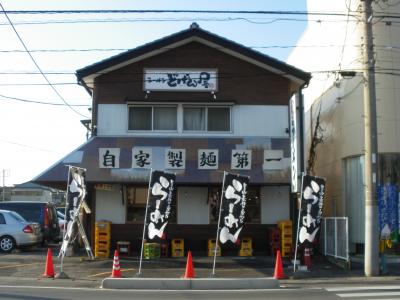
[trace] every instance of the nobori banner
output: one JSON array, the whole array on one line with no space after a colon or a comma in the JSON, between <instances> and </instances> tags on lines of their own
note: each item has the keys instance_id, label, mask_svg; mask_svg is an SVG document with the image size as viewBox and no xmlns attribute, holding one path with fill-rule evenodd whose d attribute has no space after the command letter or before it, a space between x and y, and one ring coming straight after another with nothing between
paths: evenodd
<instances>
[{"instance_id":1,"label":"nobori banner","mask_svg":"<svg viewBox=\"0 0 400 300\"><path fill-rule=\"evenodd\" d=\"M165 239L165 227L167 226L169 217L171 213L171 206L174 201L175 195L175 174L168 173L161 171L153 171L152 173L150 187L147 212L148 228L148 239L152 240L157 237L161 239Z\"/></svg>"},{"instance_id":2,"label":"nobori banner","mask_svg":"<svg viewBox=\"0 0 400 300\"><path fill-rule=\"evenodd\" d=\"M299 244L308 247L312 247L317 240L317 236L319 232L321 221L322 213L325 191L325 187L326 183L324 178L316 177L308 175L303 176L301 207L300 217Z\"/></svg>"},{"instance_id":3,"label":"nobori banner","mask_svg":"<svg viewBox=\"0 0 400 300\"><path fill-rule=\"evenodd\" d=\"M245 176L241 176L229 173L225 173L225 176L223 190L223 195L221 207L221 220L222 224L219 236L219 240L223 245L228 241L236 243L245 221L245 214L247 194L247 190L249 182L249 178Z\"/></svg>"},{"instance_id":4,"label":"nobori banner","mask_svg":"<svg viewBox=\"0 0 400 300\"><path fill-rule=\"evenodd\" d=\"M217 90L217 70L213 69L144 69L144 91L186 91L211 92Z\"/></svg>"}]
</instances>

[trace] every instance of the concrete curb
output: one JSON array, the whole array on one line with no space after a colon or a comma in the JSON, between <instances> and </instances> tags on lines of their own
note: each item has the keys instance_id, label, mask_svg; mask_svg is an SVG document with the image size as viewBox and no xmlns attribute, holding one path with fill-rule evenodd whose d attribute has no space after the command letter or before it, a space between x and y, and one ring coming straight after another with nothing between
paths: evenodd
<instances>
[{"instance_id":1,"label":"concrete curb","mask_svg":"<svg viewBox=\"0 0 400 300\"><path fill-rule=\"evenodd\" d=\"M163 279L157 278L105 278L102 282L102 288L107 289L135 289L168 290L227 290L250 289L276 289L280 287L278 279L272 278L213 278L183 279L167 278Z\"/></svg>"}]
</instances>

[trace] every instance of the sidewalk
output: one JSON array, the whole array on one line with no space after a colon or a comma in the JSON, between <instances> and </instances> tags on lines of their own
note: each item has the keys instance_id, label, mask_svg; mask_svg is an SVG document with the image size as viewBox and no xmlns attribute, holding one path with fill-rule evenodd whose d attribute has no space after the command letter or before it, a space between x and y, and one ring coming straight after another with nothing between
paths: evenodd
<instances>
[{"instance_id":1,"label":"sidewalk","mask_svg":"<svg viewBox=\"0 0 400 300\"><path fill-rule=\"evenodd\" d=\"M27 253L23 252L12 254L0 254L0 279L3 284L29 284L51 286L87 287L92 288L100 287L102 280L111 275L113 262L112 258L90 260L83 254L71 257L64 257L63 270L71 279L48 279L42 277L45 267L47 249L37 249L36 251ZM310 287L349 283L360 284L400 282L400 261L398 257L388 258L387 274L375 277L364 277L363 264L359 257L352 260L351 269L344 269L332 263L322 256L314 256L312 260L312 266L310 271L299 271L293 272L293 265L289 259L283 258L283 268L286 279L279 280L281 287ZM245 279L258 278L270 278L274 276L275 258L268 256L240 257L221 256L216 259L215 278L241 278ZM142 261L142 278L173 278L178 279L182 277L185 271L186 263L186 257L176 258L169 257ZM193 256L193 265L196 278L210 278L213 266L213 257L201 257ZM120 264L123 278L134 278L138 271L140 258L120 256ZM57 256L59 248L53 248L53 258L55 273L60 272L60 262Z\"/></svg>"}]
</instances>

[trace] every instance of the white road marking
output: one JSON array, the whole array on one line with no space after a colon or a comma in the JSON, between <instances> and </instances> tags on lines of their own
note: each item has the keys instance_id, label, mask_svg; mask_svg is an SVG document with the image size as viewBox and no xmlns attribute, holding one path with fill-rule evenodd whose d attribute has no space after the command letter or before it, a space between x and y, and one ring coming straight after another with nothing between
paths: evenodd
<instances>
[{"instance_id":1,"label":"white road marking","mask_svg":"<svg viewBox=\"0 0 400 300\"><path fill-rule=\"evenodd\" d=\"M341 287L329 288L325 288L325 290L332 292L350 291L365 290L380 290L399 289L400 291L400 285L396 285L396 286L391 285L383 286L379 285L373 286L375 285L370 285L368 286L364 286L346 287Z\"/></svg>"},{"instance_id":2,"label":"white road marking","mask_svg":"<svg viewBox=\"0 0 400 300\"><path fill-rule=\"evenodd\" d=\"M336 295L342 298L358 297L369 297L388 296L400 296L400 291L398 292L374 292L356 293L337 294ZM364 299L366 298L362 298Z\"/></svg>"}]
</instances>

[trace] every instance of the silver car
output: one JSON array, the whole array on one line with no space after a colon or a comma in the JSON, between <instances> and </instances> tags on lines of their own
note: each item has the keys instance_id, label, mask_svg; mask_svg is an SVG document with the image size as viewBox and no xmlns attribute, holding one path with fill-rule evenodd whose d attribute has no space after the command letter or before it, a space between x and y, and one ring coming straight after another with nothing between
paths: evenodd
<instances>
[{"instance_id":1,"label":"silver car","mask_svg":"<svg viewBox=\"0 0 400 300\"><path fill-rule=\"evenodd\" d=\"M40 228L40 224L31 222L28 222L16 212L5 210L0 210L0 251L8 253L12 251L15 247L29 246L33 245L40 244L43 238Z\"/></svg>"}]
</instances>

